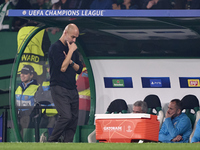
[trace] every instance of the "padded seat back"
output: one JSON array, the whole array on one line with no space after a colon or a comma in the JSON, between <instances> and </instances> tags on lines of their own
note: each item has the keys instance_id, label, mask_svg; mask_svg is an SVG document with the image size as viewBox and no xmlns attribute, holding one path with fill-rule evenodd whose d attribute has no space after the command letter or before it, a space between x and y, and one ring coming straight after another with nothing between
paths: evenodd
<instances>
[{"instance_id":1,"label":"padded seat back","mask_svg":"<svg viewBox=\"0 0 200 150\"><path fill-rule=\"evenodd\" d=\"M200 110L196 112L196 119L194 125L193 130L190 136L189 141L191 143L192 138L194 135L194 133L196 129L197 122L199 121L200 117Z\"/></svg>"},{"instance_id":2,"label":"padded seat back","mask_svg":"<svg viewBox=\"0 0 200 150\"><path fill-rule=\"evenodd\" d=\"M192 125L193 128L196 118L196 114L198 110L199 112L199 102L198 98L194 95L189 94L189 95L184 96L181 101L182 103L182 110L185 110L185 114L190 118ZM193 113L192 111L193 109Z\"/></svg>"},{"instance_id":3,"label":"padded seat back","mask_svg":"<svg viewBox=\"0 0 200 150\"><path fill-rule=\"evenodd\" d=\"M161 127L163 122L164 116L164 111L163 113L162 108L160 100L158 96L153 94L146 96L144 100L147 104L148 108L148 109L147 113L150 114L157 115L158 117L158 119L160 123L160 127ZM155 110L156 112L153 111Z\"/></svg>"},{"instance_id":4,"label":"padded seat back","mask_svg":"<svg viewBox=\"0 0 200 150\"><path fill-rule=\"evenodd\" d=\"M128 111L128 106L125 100L121 99L116 99L114 100L110 103L110 104L107 109L106 114L117 113L127 113Z\"/></svg>"},{"instance_id":5,"label":"padded seat back","mask_svg":"<svg viewBox=\"0 0 200 150\"><path fill-rule=\"evenodd\" d=\"M148 112L147 113L151 114L158 115L159 111L162 110L161 103L159 97L156 95L152 95L154 94L146 96L144 100L147 104L148 108ZM156 111L156 113L152 111L155 109Z\"/></svg>"}]
</instances>

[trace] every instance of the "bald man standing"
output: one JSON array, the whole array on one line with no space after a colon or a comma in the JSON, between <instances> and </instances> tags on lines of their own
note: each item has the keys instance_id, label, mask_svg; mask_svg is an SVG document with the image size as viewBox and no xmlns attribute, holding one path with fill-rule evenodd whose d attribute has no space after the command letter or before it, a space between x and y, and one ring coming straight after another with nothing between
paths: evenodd
<instances>
[{"instance_id":1,"label":"bald man standing","mask_svg":"<svg viewBox=\"0 0 200 150\"><path fill-rule=\"evenodd\" d=\"M75 43L76 39L79 35L79 31L78 27L74 24L68 24L64 30L62 35L59 40L52 45L49 50L49 54L50 76L50 87L53 100L59 116L51 135L48 140L48 142L58 142L59 137L62 135L64 136L64 142L73 142L73 138L76 130L78 120L79 102L79 96L76 87L76 81L75 79L76 73L80 74L83 67L78 55L77 47Z\"/></svg>"}]
</instances>

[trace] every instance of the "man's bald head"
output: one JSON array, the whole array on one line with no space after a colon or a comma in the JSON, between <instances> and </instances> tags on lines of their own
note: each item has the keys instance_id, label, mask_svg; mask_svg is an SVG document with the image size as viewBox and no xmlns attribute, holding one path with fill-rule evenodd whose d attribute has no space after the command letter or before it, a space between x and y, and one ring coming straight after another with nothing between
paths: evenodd
<instances>
[{"instance_id":1,"label":"man's bald head","mask_svg":"<svg viewBox=\"0 0 200 150\"><path fill-rule=\"evenodd\" d=\"M75 31L79 33L79 29L78 28L75 24L71 23L72 24L69 24L65 27L64 31L66 31L68 33L72 31Z\"/></svg>"},{"instance_id":2,"label":"man's bald head","mask_svg":"<svg viewBox=\"0 0 200 150\"><path fill-rule=\"evenodd\" d=\"M66 26L60 39L63 44L66 45L67 45L67 43L68 41L70 45L71 44L77 41L76 40L76 39L79 35L79 30L77 26L75 24L71 23L72 24L69 24Z\"/></svg>"}]
</instances>

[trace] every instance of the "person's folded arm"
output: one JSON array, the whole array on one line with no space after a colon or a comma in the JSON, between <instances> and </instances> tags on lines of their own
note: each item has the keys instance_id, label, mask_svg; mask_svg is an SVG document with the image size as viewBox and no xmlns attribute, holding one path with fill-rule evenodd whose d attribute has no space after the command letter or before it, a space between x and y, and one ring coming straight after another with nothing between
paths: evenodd
<instances>
[{"instance_id":1,"label":"person's folded arm","mask_svg":"<svg viewBox=\"0 0 200 150\"><path fill-rule=\"evenodd\" d=\"M159 141L162 142L171 142L172 138L167 130L165 123L166 122L164 122L159 132Z\"/></svg>"},{"instance_id":2,"label":"person's folded arm","mask_svg":"<svg viewBox=\"0 0 200 150\"><path fill-rule=\"evenodd\" d=\"M189 118L184 118L186 117L182 118L177 122L177 125L173 125L173 123L171 119L172 118L167 118L165 119L165 123L169 133L171 136L172 137L174 138L178 135L183 135L183 133L185 133L189 128L191 124Z\"/></svg>"}]
</instances>

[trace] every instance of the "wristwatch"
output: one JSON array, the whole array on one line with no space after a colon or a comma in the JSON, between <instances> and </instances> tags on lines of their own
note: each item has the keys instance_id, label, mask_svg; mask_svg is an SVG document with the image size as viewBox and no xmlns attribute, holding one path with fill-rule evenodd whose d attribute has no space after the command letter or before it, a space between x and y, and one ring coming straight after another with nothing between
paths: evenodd
<instances>
[{"instance_id":1,"label":"wristwatch","mask_svg":"<svg viewBox=\"0 0 200 150\"><path fill-rule=\"evenodd\" d=\"M69 65L72 67L74 66L74 61L71 61L73 62Z\"/></svg>"}]
</instances>

